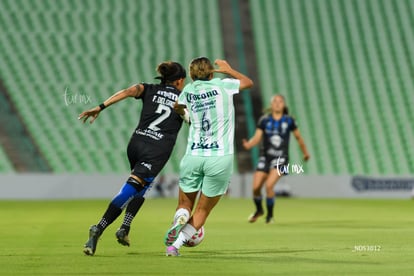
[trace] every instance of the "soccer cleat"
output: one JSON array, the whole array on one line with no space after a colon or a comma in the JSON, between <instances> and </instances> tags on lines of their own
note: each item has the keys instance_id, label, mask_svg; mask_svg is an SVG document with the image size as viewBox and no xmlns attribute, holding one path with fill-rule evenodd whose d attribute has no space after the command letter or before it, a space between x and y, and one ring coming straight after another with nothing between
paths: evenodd
<instances>
[{"instance_id":1,"label":"soccer cleat","mask_svg":"<svg viewBox=\"0 0 414 276\"><path fill-rule=\"evenodd\" d=\"M130 242L126 229L122 228L119 228L116 232L115 234L118 242L119 243L122 245L126 246L130 246Z\"/></svg>"},{"instance_id":2,"label":"soccer cleat","mask_svg":"<svg viewBox=\"0 0 414 276\"><path fill-rule=\"evenodd\" d=\"M184 216L179 216L174 222L172 226L167 232L165 236L165 240L164 242L166 246L171 246L178 237L179 234L187 222L187 218Z\"/></svg>"},{"instance_id":3,"label":"soccer cleat","mask_svg":"<svg viewBox=\"0 0 414 276\"><path fill-rule=\"evenodd\" d=\"M95 253L98 240L101 234L101 232L97 226L96 225L92 225L89 230L89 238L87 242L85 243L83 251L86 255L90 255L91 257Z\"/></svg>"},{"instance_id":4,"label":"soccer cleat","mask_svg":"<svg viewBox=\"0 0 414 276\"><path fill-rule=\"evenodd\" d=\"M256 212L249 217L248 221L251 223L257 222L256 221L257 219L263 215L263 212L256 211Z\"/></svg>"},{"instance_id":5,"label":"soccer cleat","mask_svg":"<svg viewBox=\"0 0 414 276\"><path fill-rule=\"evenodd\" d=\"M178 249L173 246L168 246L166 250L166 256L180 256Z\"/></svg>"},{"instance_id":6,"label":"soccer cleat","mask_svg":"<svg viewBox=\"0 0 414 276\"><path fill-rule=\"evenodd\" d=\"M266 217L266 224L273 224L274 222L274 221L273 217Z\"/></svg>"}]
</instances>

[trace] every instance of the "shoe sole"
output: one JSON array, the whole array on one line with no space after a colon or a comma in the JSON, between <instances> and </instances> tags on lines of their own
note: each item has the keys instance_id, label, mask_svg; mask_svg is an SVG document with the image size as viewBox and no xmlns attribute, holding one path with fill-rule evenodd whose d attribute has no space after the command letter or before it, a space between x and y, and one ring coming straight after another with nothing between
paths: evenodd
<instances>
[{"instance_id":1,"label":"shoe sole","mask_svg":"<svg viewBox=\"0 0 414 276\"><path fill-rule=\"evenodd\" d=\"M179 257L180 256L178 253L178 255L174 253L166 253L166 256L171 257Z\"/></svg>"},{"instance_id":2,"label":"shoe sole","mask_svg":"<svg viewBox=\"0 0 414 276\"><path fill-rule=\"evenodd\" d=\"M181 255L179 253L178 250L172 251L168 251L167 249L166 256L173 257L177 257Z\"/></svg>"},{"instance_id":3,"label":"shoe sole","mask_svg":"<svg viewBox=\"0 0 414 276\"><path fill-rule=\"evenodd\" d=\"M129 248L130 244L129 241L124 238L127 236L123 235L117 233L119 232L116 233L117 241L118 243L124 246L128 246Z\"/></svg>"},{"instance_id":4,"label":"shoe sole","mask_svg":"<svg viewBox=\"0 0 414 276\"><path fill-rule=\"evenodd\" d=\"M118 243L124 246L128 246L129 248L130 244L130 243L122 239L117 239Z\"/></svg>"},{"instance_id":5,"label":"shoe sole","mask_svg":"<svg viewBox=\"0 0 414 276\"><path fill-rule=\"evenodd\" d=\"M172 228L170 228L166 234L165 238L165 242L164 242L166 246L171 246L178 237L178 236L182 229L185 225L186 224L186 220L184 216L181 216L177 221Z\"/></svg>"},{"instance_id":6,"label":"shoe sole","mask_svg":"<svg viewBox=\"0 0 414 276\"><path fill-rule=\"evenodd\" d=\"M93 256L94 254L93 250L92 249L92 248L87 247L83 249L84 254L89 256Z\"/></svg>"}]
</instances>

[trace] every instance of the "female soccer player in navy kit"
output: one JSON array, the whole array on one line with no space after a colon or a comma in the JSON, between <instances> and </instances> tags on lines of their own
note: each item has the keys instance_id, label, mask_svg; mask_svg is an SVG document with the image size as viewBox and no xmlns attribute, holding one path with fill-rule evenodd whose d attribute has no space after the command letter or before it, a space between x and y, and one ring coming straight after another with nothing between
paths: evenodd
<instances>
[{"instance_id":1,"label":"female soccer player in navy kit","mask_svg":"<svg viewBox=\"0 0 414 276\"><path fill-rule=\"evenodd\" d=\"M94 255L98 240L107 226L108 226L121 214L123 209L126 208L123 224L116 233L117 240L120 244L129 246L130 242L128 236L131 222L142 205L145 199L144 194L154 179L164 166L169 158L175 144L177 136L182 124L183 118L174 111L174 104L177 100L181 90L183 89L186 76L186 72L181 64L174 62L165 62L158 65L157 72L161 75L156 78L161 80L161 84L151 84L141 83L120 91L116 93L99 106L80 114L79 118L85 122L91 117L90 124L97 118L103 109L115 103L130 97L142 100L143 104L139 123L130 140L127 149L127 153L131 170L130 176L119 192L111 201L106 211L97 225L92 225L89 231L89 238L84 247L84 253L88 255Z\"/></svg>"},{"instance_id":2,"label":"female soccer player in navy kit","mask_svg":"<svg viewBox=\"0 0 414 276\"><path fill-rule=\"evenodd\" d=\"M261 149L260 158L253 179L253 195L256 208L256 212L249 217L249 222L255 222L258 218L264 214L261 191L264 183L266 187L266 200L267 210L266 223L273 223L273 211L275 196L274 187L281 176L288 173L288 168L289 158L288 153L290 132L292 132L297 140L302 151L304 160L307 161L310 157L302 137L297 127L294 119L288 115L288 109L285 104L285 98L281 95L275 95L271 101L271 113L263 115L259 121L254 136L249 140L243 139L243 147L248 150L260 143L263 137L263 143Z\"/></svg>"}]
</instances>

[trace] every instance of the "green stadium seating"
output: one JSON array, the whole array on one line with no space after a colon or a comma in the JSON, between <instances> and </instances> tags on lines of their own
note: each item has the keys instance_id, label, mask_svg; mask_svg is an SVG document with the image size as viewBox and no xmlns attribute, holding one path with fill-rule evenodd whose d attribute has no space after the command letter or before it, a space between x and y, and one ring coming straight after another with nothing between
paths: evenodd
<instances>
[{"instance_id":1,"label":"green stadium seating","mask_svg":"<svg viewBox=\"0 0 414 276\"><path fill-rule=\"evenodd\" d=\"M296 116L301 130L310 149L312 160L306 167L307 174L352 174L391 175L412 174L414 170L413 158L414 154L414 127L412 123L414 119L414 77L414 41L412 32L414 8L413 1L361 0L340 0L336 1L326 0L306 1L263 0L250 2L259 67L260 81L264 102L268 104L272 94L277 93L285 94L292 114ZM300 152L294 140L291 147L292 160L300 161Z\"/></svg>"},{"instance_id":2,"label":"green stadium seating","mask_svg":"<svg viewBox=\"0 0 414 276\"><path fill-rule=\"evenodd\" d=\"M44 0L40 1L4 0L0 2L0 59L2 63L0 74L23 120L54 172L111 173L127 172L126 144L138 120L141 104L131 99L108 108L93 125L83 125L76 119L80 112L98 104L116 91L140 81L154 82L156 64L164 60L176 60L186 65L194 56L205 55L213 58L223 56L218 5L217 1L190 0L118 1L113 0L63 1ZM251 0L250 5L263 104L268 105L273 94L280 93L285 95L291 112L296 118L313 159L305 166L305 174L331 174L406 175L414 173L414 95L414 32L414 2L409 0L394 1L382 0L257 0ZM171 159L164 172L177 172L180 158L185 151L187 127L184 126ZM0 172L13 171L12 166L0 147ZM292 136L291 162L301 163L301 154ZM68 97L77 95L77 102L65 102L65 91ZM78 102L81 95L90 97L91 103Z\"/></svg>"},{"instance_id":3,"label":"green stadium seating","mask_svg":"<svg viewBox=\"0 0 414 276\"><path fill-rule=\"evenodd\" d=\"M0 172L5 173L10 173L14 172L13 166L10 162L7 156L4 152L3 148L0 147Z\"/></svg>"},{"instance_id":4,"label":"green stadium seating","mask_svg":"<svg viewBox=\"0 0 414 276\"><path fill-rule=\"evenodd\" d=\"M188 2L184 0L174 1L161 0L149 1L106 1L104 6L101 1L40 1L6 0L0 2L0 59L5 64L0 69L0 73L23 120L54 172L117 173L130 171L125 151L129 138L137 124L141 107L138 101L131 99L107 109L93 125L83 125L76 119L79 113L98 104L117 91L138 82L153 82L156 75L155 66L165 60L176 60L186 66L194 56L205 55L213 58L223 56L217 2L197 0ZM171 160L163 171L169 173L178 171L179 161L185 150L187 126L183 126ZM0 172L11 170L5 157L0 151ZM77 102L65 102L65 91L72 96L77 95ZM81 95L91 97L91 102L86 103L78 101ZM203 24L195 23L202 20Z\"/></svg>"}]
</instances>

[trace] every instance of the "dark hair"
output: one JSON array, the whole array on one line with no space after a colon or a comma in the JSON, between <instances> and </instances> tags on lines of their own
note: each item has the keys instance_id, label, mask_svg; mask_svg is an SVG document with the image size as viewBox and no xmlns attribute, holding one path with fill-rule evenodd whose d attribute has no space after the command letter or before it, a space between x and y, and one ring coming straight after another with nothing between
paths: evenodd
<instances>
[{"instance_id":1,"label":"dark hair","mask_svg":"<svg viewBox=\"0 0 414 276\"><path fill-rule=\"evenodd\" d=\"M186 78L186 71L180 63L169 61L161 63L157 66L156 70L161 76L156 77L156 79L160 79L161 80L161 84L168 84L174 81L179 79Z\"/></svg>"},{"instance_id":2,"label":"dark hair","mask_svg":"<svg viewBox=\"0 0 414 276\"><path fill-rule=\"evenodd\" d=\"M214 67L210 60L206 57L197 57L199 58L194 58L191 62L189 67L190 71L190 75L193 80L209 80L210 75L214 72Z\"/></svg>"}]
</instances>

